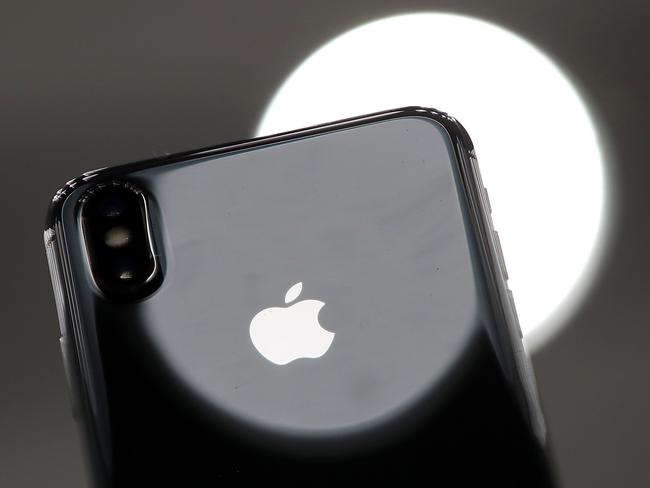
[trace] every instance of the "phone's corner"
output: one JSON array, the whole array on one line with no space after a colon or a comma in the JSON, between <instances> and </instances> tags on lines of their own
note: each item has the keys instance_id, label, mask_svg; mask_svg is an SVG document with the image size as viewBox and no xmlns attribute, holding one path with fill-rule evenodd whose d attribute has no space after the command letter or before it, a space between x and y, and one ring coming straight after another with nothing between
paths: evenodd
<instances>
[{"instance_id":1,"label":"phone's corner","mask_svg":"<svg viewBox=\"0 0 650 488\"><path fill-rule=\"evenodd\" d=\"M64 261L62 254L62 245L61 241L62 235L61 223L63 218L63 212L64 206L75 190L86 183L88 176L97 172L90 172L71 179L55 192L47 208L44 225L43 234L44 245L54 292L55 302L62 336L66 335L68 328L68 302L65 297L65 291L66 287Z\"/></svg>"},{"instance_id":2,"label":"phone's corner","mask_svg":"<svg viewBox=\"0 0 650 488\"><path fill-rule=\"evenodd\" d=\"M44 230L46 237L46 245L47 243L47 235L53 233L56 223L60 221L63 207L65 203L73 192L90 180L100 175L105 172L108 168L102 168L86 172L68 181L54 193L50 201L45 214Z\"/></svg>"},{"instance_id":3,"label":"phone's corner","mask_svg":"<svg viewBox=\"0 0 650 488\"><path fill-rule=\"evenodd\" d=\"M475 155L475 150L473 142L469 135L467 131L460 121L453 117L448 116L451 121L455 127L458 136L469 153L473 156Z\"/></svg>"},{"instance_id":4,"label":"phone's corner","mask_svg":"<svg viewBox=\"0 0 650 488\"><path fill-rule=\"evenodd\" d=\"M396 116L407 117L424 117L435 121L439 123L444 127L455 142L459 142L462 146L470 155L474 155L474 145L467 131L457 118L439 109L425 106L412 105L403 107L395 110L394 113Z\"/></svg>"}]
</instances>

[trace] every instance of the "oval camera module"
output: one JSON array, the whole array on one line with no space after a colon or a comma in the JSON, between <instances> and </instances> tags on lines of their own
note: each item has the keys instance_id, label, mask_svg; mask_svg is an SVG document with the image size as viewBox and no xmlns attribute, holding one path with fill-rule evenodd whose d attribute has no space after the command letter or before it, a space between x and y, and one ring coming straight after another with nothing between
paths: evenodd
<instances>
[{"instance_id":1,"label":"oval camera module","mask_svg":"<svg viewBox=\"0 0 650 488\"><path fill-rule=\"evenodd\" d=\"M81 200L80 218L83 237L93 278L99 289L110 298L125 299L137 299L152 293L161 282L161 271L150 226L150 217L146 198L142 191L130 183L112 182L98 185L89 190Z\"/></svg>"}]
</instances>

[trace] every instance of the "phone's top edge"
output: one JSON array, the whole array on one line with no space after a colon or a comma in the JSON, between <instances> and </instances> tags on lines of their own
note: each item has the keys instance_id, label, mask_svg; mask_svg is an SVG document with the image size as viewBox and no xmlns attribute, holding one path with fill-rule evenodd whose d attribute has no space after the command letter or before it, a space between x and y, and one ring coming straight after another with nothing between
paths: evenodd
<instances>
[{"instance_id":1,"label":"phone's top edge","mask_svg":"<svg viewBox=\"0 0 650 488\"><path fill-rule=\"evenodd\" d=\"M60 189L56 192L50 204L46 215L45 230L52 229L57 221L66 198L78 187L98 177L109 178L126 173L157 166L161 166L199 157L211 156L233 151L249 149L259 146L287 141L293 139L320 134L335 129L343 129L374 122L403 117L423 117L432 119L442 124L452 137L457 136L465 148L469 151L473 150L473 145L469 136L461 124L453 117L444 112L431 108L416 106L408 106L339 120L290 131L190 150L111 167L105 167L87 172L69 181Z\"/></svg>"}]
</instances>

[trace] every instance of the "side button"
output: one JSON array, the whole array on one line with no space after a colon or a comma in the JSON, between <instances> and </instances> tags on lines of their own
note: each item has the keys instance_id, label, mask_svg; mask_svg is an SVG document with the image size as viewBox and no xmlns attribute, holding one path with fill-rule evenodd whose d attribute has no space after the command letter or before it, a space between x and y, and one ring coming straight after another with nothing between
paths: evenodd
<instances>
[{"instance_id":1,"label":"side button","mask_svg":"<svg viewBox=\"0 0 650 488\"><path fill-rule=\"evenodd\" d=\"M513 314L514 318L519 334L520 338L523 338L523 335L517 312L513 294L511 290L508 287L507 292L510 304Z\"/></svg>"},{"instance_id":2,"label":"side button","mask_svg":"<svg viewBox=\"0 0 650 488\"><path fill-rule=\"evenodd\" d=\"M498 257L503 274L506 280L509 278L502 249L499 236L497 230L493 231L494 238L496 245Z\"/></svg>"},{"instance_id":3,"label":"side button","mask_svg":"<svg viewBox=\"0 0 650 488\"><path fill-rule=\"evenodd\" d=\"M492 214L492 208L488 192L486 187L483 187L483 194L484 194L487 207L489 213Z\"/></svg>"},{"instance_id":4,"label":"side button","mask_svg":"<svg viewBox=\"0 0 650 488\"><path fill-rule=\"evenodd\" d=\"M74 375L73 365L71 362L70 344L66 336L62 336L60 339L60 344L62 357L71 405L73 418L78 419L80 418L81 406L77 388L75 388L76 383L73 375Z\"/></svg>"}]
</instances>

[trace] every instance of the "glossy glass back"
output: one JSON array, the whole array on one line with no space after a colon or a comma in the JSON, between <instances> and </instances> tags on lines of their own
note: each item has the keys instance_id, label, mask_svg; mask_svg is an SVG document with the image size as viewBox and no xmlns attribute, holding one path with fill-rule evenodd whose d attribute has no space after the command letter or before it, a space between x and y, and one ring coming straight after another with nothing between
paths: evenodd
<instances>
[{"instance_id":1,"label":"glossy glass back","mask_svg":"<svg viewBox=\"0 0 650 488\"><path fill-rule=\"evenodd\" d=\"M376 473L380 478L410 465L420 474L430 471L423 446L456 462L485 463L477 452L502 440L505 453L518 446L528 450L528 470L546 474L540 418L521 354L521 346L492 243L481 236L487 226L471 170L470 151L462 145L463 132L453 133L438 118L413 111L220 152L194 155L162 164L143 164L88 176L66 194L53 227L68 279L66 313L77 385L101 477L105 483L165 482L184 472L196 483L241 472L250 478L279 465L301 479L325 462L333 479L362 476L370 464L389 462ZM94 185L108 181L127 182L140 190L147 201L162 281L149 296L115 302L95 285L79 225L79 201ZM440 465L439 480L450 474L448 460ZM460 444L476 442L460 459ZM172 459L182 468L159 465Z\"/></svg>"}]
</instances>

